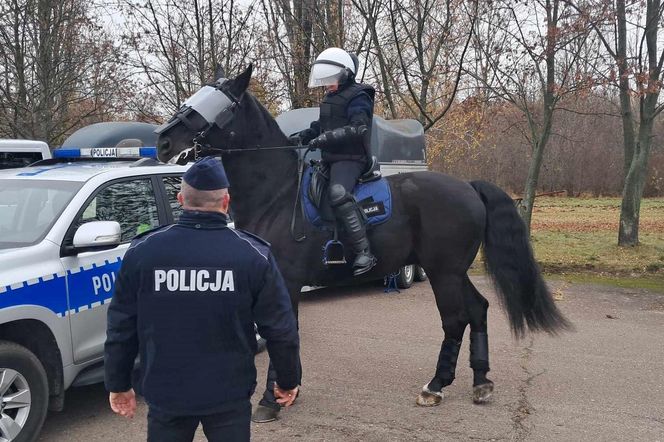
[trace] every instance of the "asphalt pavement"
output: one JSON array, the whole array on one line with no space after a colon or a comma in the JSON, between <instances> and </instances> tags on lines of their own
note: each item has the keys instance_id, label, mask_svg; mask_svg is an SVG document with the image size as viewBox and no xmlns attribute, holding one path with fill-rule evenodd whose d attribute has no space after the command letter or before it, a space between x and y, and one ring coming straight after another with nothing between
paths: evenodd
<instances>
[{"instance_id":1,"label":"asphalt pavement","mask_svg":"<svg viewBox=\"0 0 664 442\"><path fill-rule=\"evenodd\" d=\"M472 280L491 303L489 311L490 377L496 384L493 400L487 405L472 404L472 372L468 365L467 334L460 354L456 382L445 390L446 396L439 407L421 408L414 403L419 390L433 375L442 337L440 318L428 283L417 283L409 290L386 295L378 285L308 292L300 307L303 371L303 390L295 406L281 412L280 421L266 424L252 424L252 440L269 442L288 440L319 441L496 440L579 441L664 441L664 295L644 291L550 282L559 306L577 329L557 337L536 334L517 341L511 336L508 323L486 279L479 277ZM104 441L144 441L146 432L146 407L141 402L137 416L130 421L111 414L102 385L68 390L65 411L49 414L40 440L49 442ZM264 384L267 354L258 355L259 387ZM206 440L199 428L196 441Z\"/></svg>"}]
</instances>

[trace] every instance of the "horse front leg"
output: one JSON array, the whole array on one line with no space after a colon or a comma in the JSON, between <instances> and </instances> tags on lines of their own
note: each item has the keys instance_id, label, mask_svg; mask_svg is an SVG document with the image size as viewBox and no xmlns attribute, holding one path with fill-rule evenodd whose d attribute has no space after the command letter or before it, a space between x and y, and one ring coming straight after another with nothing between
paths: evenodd
<instances>
[{"instance_id":1,"label":"horse front leg","mask_svg":"<svg viewBox=\"0 0 664 442\"><path fill-rule=\"evenodd\" d=\"M277 380L277 374L274 368L271 359L268 368L266 383L266 387L262 397L258 405L252 415L252 421L258 423L264 423L276 420L280 411L281 407L276 401L274 394L274 386ZM286 284L290 295L293 311L299 328L298 306L302 285L300 284L287 282ZM301 384L302 372L301 363L298 359L299 370L298 377L298 384Z\"/></svg>"},{"instance_id":2,"label":"horse front leg","mask_svg":"<svg viewBox=\"0 0 664 442\"><path fill-rule=\"evenodd\" d=\"M416 400L418 406L435 406L441 403L444 395L443 388L448 386L454 381L459 351L462 342L464 331L468 324L468 321L463 300L463 277L456 274L446 274L440 275L428 271L435 296L437 306L441 316L444 334L444 338L437 363L435 375L431 381L425 385Z\"/></svg>"}]
</instances>

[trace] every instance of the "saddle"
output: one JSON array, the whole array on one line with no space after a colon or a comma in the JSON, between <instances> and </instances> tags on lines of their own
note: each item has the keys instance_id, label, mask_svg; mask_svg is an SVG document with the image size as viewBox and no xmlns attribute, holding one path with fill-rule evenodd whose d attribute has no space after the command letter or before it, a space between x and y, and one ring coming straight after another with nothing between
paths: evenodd
<instances>
[{"instance_id":1,"label":"saddle","mask_svg":"<svg viewBox=\"0 0 664 442\"><path fill-rule=\"evenodd\" d=\"M322 209L324 196L326 195L329 182L329 172L330 168L329 164L319 161L312 161L312 172L310 184L308 188L308 195L315 208ZM358 184L362 184L381 179L381 173L379 169L379 165L376 157L372 156L367 167L358 180Z\"/></svg>"},{"instance_id":2,"label":"saddle","mask_svg":"<svg viewBox=\"0 0 664 442\"><path fill-rule=\"evenodd\" d=\"M329 183L329 165L320 161L312 161L310 166L304 172L301 197L306 218L316 227L326 230L333 230L336 222L328 200L327 191ZM388 183L381 175L376 157L372 157L367 167L352 192L362 209L367 220L367 225L375 225L387 221L391 214L391 196Z\"/></svg>"}]
</instances>

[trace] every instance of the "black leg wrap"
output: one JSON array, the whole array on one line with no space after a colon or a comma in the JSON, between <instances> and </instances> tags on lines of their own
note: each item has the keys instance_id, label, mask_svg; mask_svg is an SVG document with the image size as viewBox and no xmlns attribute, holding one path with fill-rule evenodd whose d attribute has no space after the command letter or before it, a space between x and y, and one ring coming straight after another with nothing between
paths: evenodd
<instances>
[{"instance_id":1,"label":"black leg wrap","mask_svg":"<svg viewBox=\"0 0 664 442\"><path fill-rule=\"evenodd\" d=\"M489 359L488 336L486 332L471 332L470 337L471 341L470 346L470 365L473 370L489 371Z\"/></svg>"},{"instance_id":2,"label":"black leg wrap","mask_svg":"<svg viewBox=\"0 0 664 442\"><path fill-rule=\"evenodd\" d=\"M441 383L441 388L451 384L455 378L455 372L460 348L461 344L461 340L458 340L449 338L445 338L442 344L439 356L435 378ZM429 387L433 391L437 391L432 389L432 386Z\"/></svg>"}]
</instances>

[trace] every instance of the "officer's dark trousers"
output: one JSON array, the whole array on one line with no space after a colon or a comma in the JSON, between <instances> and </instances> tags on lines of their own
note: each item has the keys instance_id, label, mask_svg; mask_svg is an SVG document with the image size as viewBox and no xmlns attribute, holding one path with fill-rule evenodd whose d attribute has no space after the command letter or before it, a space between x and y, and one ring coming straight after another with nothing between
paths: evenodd
<instances>
[{"instance_id":1,"label":"officer's dark trousers","mask_svg":"<svg viewBox=\"0 0 664 442\"><path fill-rule=\"evenodd\" d=\"M338 161L330 163L330 181L329 183L330 189L333 184L340 184L345 188L347 192L352 193L354 187L359 177L361 176L365 169L367 164L365 160L361 160L359 161Z\"/></svg>"},{"instance_id":2,"label":"officer's dark trousers","mask_svg":"<svg viewBox=\"0 0 664 442\"><path fill-rule=\"evenodd\" d=\"M192 442L197 427L200 423L209 442L244 442L250 440L250 427L251 405L248 399L247 401L225 412L200 416L173 416L150 408L148 415L148 442Z\"/></svg>"}]
</instances>

